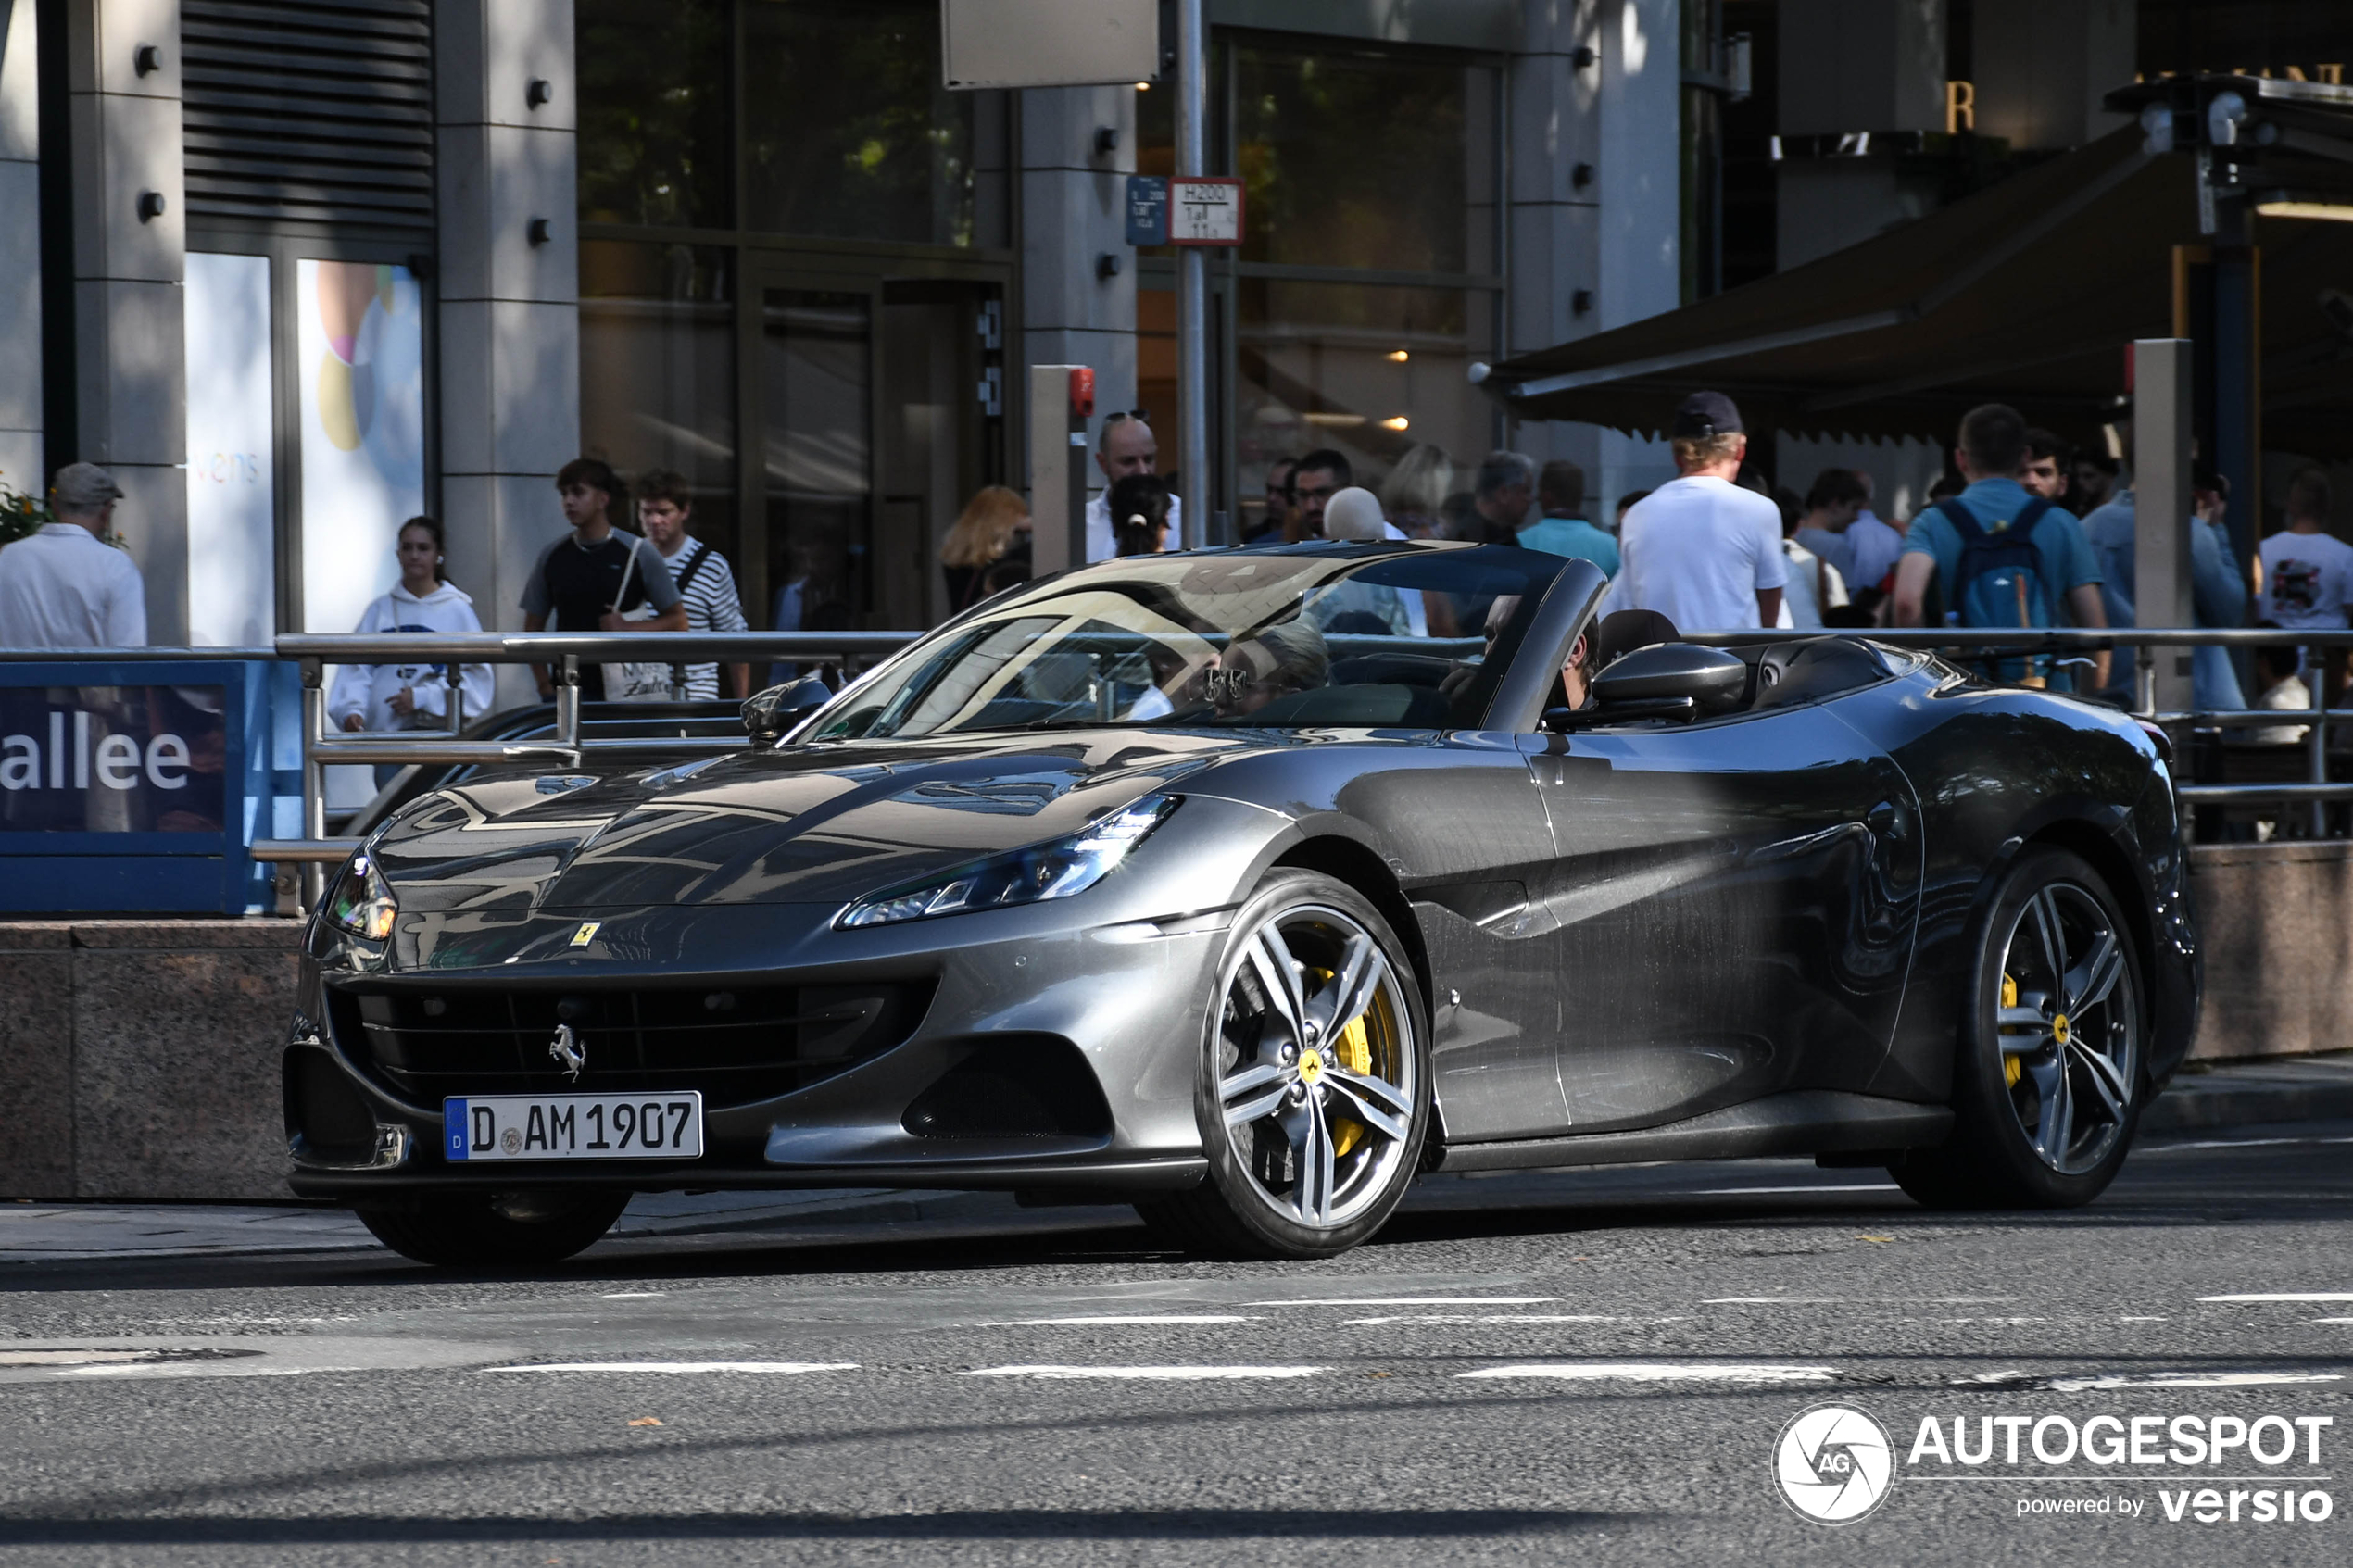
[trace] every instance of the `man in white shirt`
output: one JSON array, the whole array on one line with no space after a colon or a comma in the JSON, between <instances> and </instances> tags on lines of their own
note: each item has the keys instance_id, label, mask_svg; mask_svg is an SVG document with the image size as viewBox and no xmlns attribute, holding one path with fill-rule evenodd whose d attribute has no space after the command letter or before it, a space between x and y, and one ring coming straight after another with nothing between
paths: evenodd
<instances>
[{"instance_id":1,"label":"man in white shirt","mask_svg":"<svg viewBox=\"0 0 2353 1568\"><path fill-rule=\"evenodd\" d=\"M120 489L102 468L77 462L58 471L53 491L56 521L0 550L0 646L58 648L145 646L147 637L143 579L128 553L105 542Z\"/></svg>"},{"instance_id":2,"label":"man in white shirt","mask_svg":"<svg viewBox=\"0 0 2353 1568\"><path fill-rule=\"evenodd\" d=\"M2282 628L2341 630L2347 627L2348 604L2353 604L2353 547L2324 531L2330 506L2330 488L2326 473L2315 467L2299 470L2291 481L2285 501L2286 528L2265 538L2259 546L2262 577L2261 617Z\"/></svg>"},{"instance_id":3,"label":"man in white shirt","mask_svg":"<svg viewBox=\"0 0 2353 1568\"><path fill-rule=\"evenodd\" d=\"M1778 622L1787 576L1780 509L1769 498L1733 484L1748 445L1735 404L1721 394L1702 391L1686 399L1674 415L1669 440L1680 477L1655 490L1626 513L1621 534L1622 569L1607 607L1656 610L1685 631L1771 627Z\"/></svg>"},{"instance_id":4,"label":"man in white shirt","mask_svg":"<svg viewBox=\"0 0 2353 1568\"><path fill-rule=\"evenodd\" d=\"M1142 410L1106 414L1100 433L1095 459L1105 479L1105 489L1088 501L1085 513L1088 562L1110 559L1118 553L1108 503L1109 487L1125 476L1158 473L1156 440ZM1170 497L1168 539L1174 544L1182 542L1181 500L1173 494Z\"/></svg>"}]
</instances>

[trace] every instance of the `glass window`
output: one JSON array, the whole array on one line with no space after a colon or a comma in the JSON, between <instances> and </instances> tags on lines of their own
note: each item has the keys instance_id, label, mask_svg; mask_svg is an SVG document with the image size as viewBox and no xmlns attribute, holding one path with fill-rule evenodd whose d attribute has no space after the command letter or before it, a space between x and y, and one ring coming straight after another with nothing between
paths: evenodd
<instances>
[{"instance_id":1,"label":"glass window","mask_svg":"<svg viewBox=\"0 0 2353 1568\"><path fill-rule=\"evenodd\" d=\"M1479 290L1298 282L1246 276L1238 281L1237 460L1242 495L1254 496L1263 487L1267 465L1319 448L1334 448L1351 459L1354 483L1378 490L1381 479L1411 449L1425 443L1441 448L1461 471L1459 488L1468 490L1469 470L1492 444L1493 411L1466 374L1470 361L1490 356L1491 294Z\"/></svg>"},{"instance_id":2,"label":"glass window","mask_svg":"<svg viewBox=\"0 0 2353 1568\"><path fill-rule=\"evenodd\" d=\"M1428 56L1343 56L1323 47L1250 44L1237 48L1235 98L1236 170L1247 183L1247 227L1242 260L1462 273L1492 270L1492 70ZM1488 221L1473 222L1473 212L1490 212Z\"/></svg>"},{"instance_id":3,"label":"glass window","mask_svg":"<svg viewBox=\"0 0 2353 1568\"><path fill-rule=\"evenodd\" d=\"M1563 558L1476 546L1314 546L1186 558L1127 558L1036 585L908 651L869 685L825 713L812 738L911 736L991 730L1093 728L1101 725L1433 728L1478 723Z\"/></svg>"},{"instance_id":4,"label":"glass window","mask_svg":"<svg viewBox=\"0 0 2353 1568\"><path fill-rule=\"evenodd\" d=\"M776 232L957 245L1000 243L1002 225L1004 156L1000 95L949 92L944 86L937 5L931 0L746 0L744 49L747 81L759 84L745 103L748 227ZM975 98L988 98L998 124L975 146ZM979 201L975 168L985 162L995 175L986 202Z\"/></svg>"},{"instance_id":5,"label":"glass window","mask_svg":"<svg viewBox=\"0 0 2353 1568\"><path fill-rule=\"evenodd\" d=\"M741 580L744 566L738 539L734 321L729 249L669 244L587 240L580 247L581 415L585 451L611 464L627 482L657 467L684 474L694 498L690 532L727 558Z\"/></svg>"},{"instance_id":6,"label":"glass window","mask_svg":"<svg viewBox=\"0 0 2353 1568\"><path fill-rule=\"evenodd\" d=\"M872 297L861 292L772 287L762 293L761 371L767 433L762 443L769 581L774 586L771 625L777 630L842 630L862 626L875 604L871 532Z\"/></svg>"},{"instance_id":7,"label":"glass window","mask_svg":"<svg viewBox=\"0 0 2353 1568\"><path fill-rule=\"evenodd\" d=\"M724 227L732 223L732 14L728 0L575 0L575 69L579 98L578 184L580 215L583 220L668 226Z\"/></svg>"}]
</instances>

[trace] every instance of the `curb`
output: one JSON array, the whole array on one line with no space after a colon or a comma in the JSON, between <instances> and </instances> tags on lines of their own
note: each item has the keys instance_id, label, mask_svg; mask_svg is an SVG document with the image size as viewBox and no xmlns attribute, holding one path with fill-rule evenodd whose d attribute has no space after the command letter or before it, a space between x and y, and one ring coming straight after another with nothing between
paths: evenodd
<instances>
[{"instance_id":1,"label":"curb","mask_svg":"<svg viewBox=\"0 0 2353 1568\"><path fill-rule=\"evenodd\" d=\"M2353 1052L2230 1065L2179 1076L2144 1112L2138 1128L2142 1132L2193 1130L2353 1118Z\"/></svg>"}]
</instances>

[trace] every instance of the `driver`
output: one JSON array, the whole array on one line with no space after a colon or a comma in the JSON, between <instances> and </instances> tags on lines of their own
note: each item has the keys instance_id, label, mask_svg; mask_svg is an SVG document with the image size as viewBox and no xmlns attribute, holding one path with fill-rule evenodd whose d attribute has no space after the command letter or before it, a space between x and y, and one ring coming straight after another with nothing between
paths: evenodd
<instances>
[{"instance_id":1,"label":"driver","mask_svg":"<svg viewBox=\"0 0 2353 1568\"><path fill-rule=\"evenodd\" d=\"M1324 687L1329 679L1329 657L1324 636L1305 620L1291 620L1236 638L1223 650L1206 680L1210 696L1218 716L1228 718L1256 713L1278 696Z\"/></svg>"}]
</instances>

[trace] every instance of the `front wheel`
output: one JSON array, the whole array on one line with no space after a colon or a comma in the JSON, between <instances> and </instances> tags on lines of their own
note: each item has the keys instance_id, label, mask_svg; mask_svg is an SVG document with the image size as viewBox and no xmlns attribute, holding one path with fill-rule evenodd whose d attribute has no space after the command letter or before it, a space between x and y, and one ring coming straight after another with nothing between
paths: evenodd
<instances>
[{"instance_id":1,"label":"front wheel","mask_svg":"<svg viewBox=\"0 0 2353 1568\"><path fill-rule=\"evenodd\" d=\"M599 1239L621 1215L632 1195L625 1193L536 1189L512 1192L431 1194L399 1205L361 1206L356 1210L362 1223L385 1246L417 1262L449 1268L527 1267L553 1263L573 1256Z\"/></svg>"},{"instance_id":2,"label":"front wheel","mask_svg":"<svg viewBox=\"0 0 2353 1568\"><path fill-rule=\"evenodd\" d=\"M2129 926L2104 880L2081 858L2053 847L2027 851L2008 872L1979 936L1975 979L1964 1008L1954 1066L1954 1135L1939 1149L1911 1151L1890 1170L1914 1198L1935 1208L2060 1208L2087 1203L2108 1186L2126 1158L2145 1095L2146 1033L2145 995Z\"/></svg>"},{"instance_id":3,"label":"front wheel","mask_svg":"<svg viewBox=\"0 0 2353 1568\"><path fill-rule=\"evenodd\" d=\"M1237 916L1206 1022L1195 1102L1210 1173L1202 1188L1138 1207L1149 1224L1192 1248L1257 1258L1318 1258L1343 1252L1372 1236L1400 1203L1418 1161L1430 1109L1428 1027L1413 971L1398 938L1378 910L1346 884L1318 873L1285 869L1271 875Z\"/></svg>"}]
</instances>

